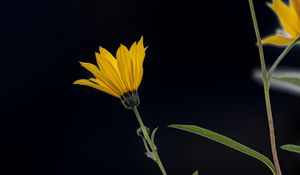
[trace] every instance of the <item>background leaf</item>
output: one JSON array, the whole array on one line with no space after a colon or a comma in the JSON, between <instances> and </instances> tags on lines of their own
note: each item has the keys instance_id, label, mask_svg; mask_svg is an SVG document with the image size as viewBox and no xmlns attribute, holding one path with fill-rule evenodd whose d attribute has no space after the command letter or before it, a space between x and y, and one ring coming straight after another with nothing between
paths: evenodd
<instances>
[{"instance_id":1,"label":"background leaf","mask_svg":"<svg viewBox=\"0 0 300 175\"><path fill-rule=\"evenodd\" d=\"M273 175L277 175L276 174L275 168L273 164L267 157L252 149L233 140L227 137L209 130L198 126L192 125L186 125L172 124L174 125L169 125L169 127L178 129L193 133L207 138L227 146L231 148L241 152L257 159L264 163L268 168L272 171Z\"/></svg>"},{"instance_id":2,"label":"background leaf","mask_svg":"<svg viewBox=\"0 0 300 175\"><path fill-rule=\"evenodd\" d=\"M286 68L277 69L273 72L271 82L271 89L282 91L293 95L300 96L300 70L298 69L286 67ZM257 82L262 85L261 71L259 68L255 68L252 74L253 79Z\"/></svg>"},{"instance_id":3,"label":"background leaf","mask_svg":"<svg viewBox=\"0 0 300 175\"><path fill-rule=\"evenodd\" d=\"M273 80L277 80L282 82L285 83L299 87L300 90L300 77L296 76L298 77L288 76L283 76L281 77L272 77Z\"/></svg>"},{"instance_id":4,"label":"background leaf","mask_svg":"<svg viewBox=\"0 0 300 175\"><path fill-rule=\"evenodd\" d=\"M300 146L291 144L288 144L281 146L281 148L288 151L293 152L300 154Z\"/></svg>"},{"instance_id":5,"label":"background leaf","mask_svg":"<svg viewBox=\"0 0 300 175\"><path fill-rule=\"evenodd\" d=\"M199 175L198 170L197 170L191 175Z\"/></svg>"}]
</instances>

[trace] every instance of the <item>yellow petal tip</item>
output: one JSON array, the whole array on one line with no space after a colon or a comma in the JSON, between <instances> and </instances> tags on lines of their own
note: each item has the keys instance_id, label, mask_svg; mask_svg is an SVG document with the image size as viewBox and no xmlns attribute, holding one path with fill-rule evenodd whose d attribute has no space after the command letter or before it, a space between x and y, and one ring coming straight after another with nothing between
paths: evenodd
<instances>
[{"instance_id":1,"label":"yellow petal tip","mask_svg":"<svg viewBox=\"0 0 300 175\"><path fill-rule=\"evenodd\" d=\"M77 80L73 82L73 85L80 85L80 80Z\"/></svg>"}]
</instances>

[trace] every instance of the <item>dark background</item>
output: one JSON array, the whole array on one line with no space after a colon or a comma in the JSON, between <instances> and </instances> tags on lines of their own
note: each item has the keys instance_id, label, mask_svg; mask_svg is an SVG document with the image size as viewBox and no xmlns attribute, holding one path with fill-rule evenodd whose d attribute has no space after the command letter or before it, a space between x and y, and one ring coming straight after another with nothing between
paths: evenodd
<instances>
[{"instance_id":1,"label":"dark background","mask_svg":"<svg viewBox=\"0 0 300 175\"><path fill-rule=\"evenodd\" d=\"M183 1L99 0L45 0L41 1L3 1L0 8L1 30L1 136L1 174L64 175L128 174L135 175L143 174L147 175L160 174L156 165L144 155L145 151L141 140L136 135L137 122L132 112L123 108L118 99L96 90L87 87L71 85L75 80L92 76L79 65L78 61L95 62L94 53L100 45L115 53L120 43L129 46L143 35L148 48L144 66L145 73L139 91L141 102L139 109L146 125L152 129L159 125L156 141L163 162L169 174L183 175L190 174L197 168L202 175L235 174L271 174L268 168L259 161L224 146L198 136L165 127L171 123L194 124L219 132L255 149L271 158L263 93L263 88L251 79L251 71L260 64L247 0L233 1ZM275 91L271 93L278 145L289 143L300 144L300 101L298 97ZM276 17L263 1L256 0L255 3L262 36L273 33L279 26ZM278 150L284 175L300 175L300 155ZM282 64L300 68L300 50L296 48ZM268 64L272 63L283 48L265 47Z\"/></svg>"}]
</instances>

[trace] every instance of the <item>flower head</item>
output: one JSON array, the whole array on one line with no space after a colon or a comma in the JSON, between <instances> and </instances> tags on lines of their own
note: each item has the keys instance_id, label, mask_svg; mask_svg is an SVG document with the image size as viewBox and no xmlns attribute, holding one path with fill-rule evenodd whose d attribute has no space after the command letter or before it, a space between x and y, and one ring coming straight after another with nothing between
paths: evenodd
<instances>
[{"instance_id":1,"label":"flower head","mask_svg":"<svg viewBox=\"0 0 300 175\"><path fill-rule=\"evenodd\" d=\"M282 0L273 0L273 3L268 3L268 5L276 14L279 20L282 27L282 29L279 29L276 34L270 36L263 39L262 42L264 44L283 45L287 45L291 43L297 38L300 36L300 0L289 0L289 6L285 4Z\"/></svg>"},{"instance_id":2,"label":"flower head","mask_svg":"<svg viewBox=\"0 0 300 175\"><path fill-rule=\"evenodd\" d=\"M120 99L126 108L131 108L138 105L139 99L137 93L138 88L141 82L143 74L143 63L145 56L145 49L143 42L143 37L141 37L140 41L133 43L128 51L127 47L121 44L116 53L116 58L109 52L105 49L101 47L99 49L99 53L95 53L97 64L97 66L90 63L80 62L81 66L82 66L93 74L94 78L85 79L81 79L74 82L74 84L83 85L91 87L107 93Z\"/></svg>"}]
</instances>

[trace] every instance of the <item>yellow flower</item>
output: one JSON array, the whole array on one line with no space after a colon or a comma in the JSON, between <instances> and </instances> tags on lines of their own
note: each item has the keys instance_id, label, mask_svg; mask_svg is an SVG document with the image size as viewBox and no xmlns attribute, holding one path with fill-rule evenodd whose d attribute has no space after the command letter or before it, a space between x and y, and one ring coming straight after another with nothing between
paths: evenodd
<instances>
[{"instance_id":1,"label":"yellow flower","mask_svg":"<svg viewBox=\"0 0 300 175\"><path fill-rule=\"evenodd\" d=\"M82 66L93 74L94 78L86 79L81 79L74 82L74 84L83 85L91 87L107 93L113 96L120 98L123 104L129 106L130 107L138 105L139 101L137 93L137 90L141 82L143 74L143 63L145 56L145 49L143 42L143 36L138 43L134 42L128 51L127 47L121 44L116 53L116 58L109 52L105 49L101 47L99 49L99 53L95 53L97 63L98 67L90 63L80 62L81 66ZM126 104L123 103L130 103Z\"/></svg>"},{"instance_id":2,"label":"yellow flower","mask_svg":"<svg viewBox=\"0 0 300 175\"><path fill-rule=\"evenodd\" d=\"M300 36L300 0L289 0L289 6L285 4L282 0L273 0L273 4L269 3L268 5L276 14L278 18L283 29L278 30L277 33L262 40L263 45L264 44L283 45L287 45L291 43L297 38Z\"/></svg>"}]
</instances>

